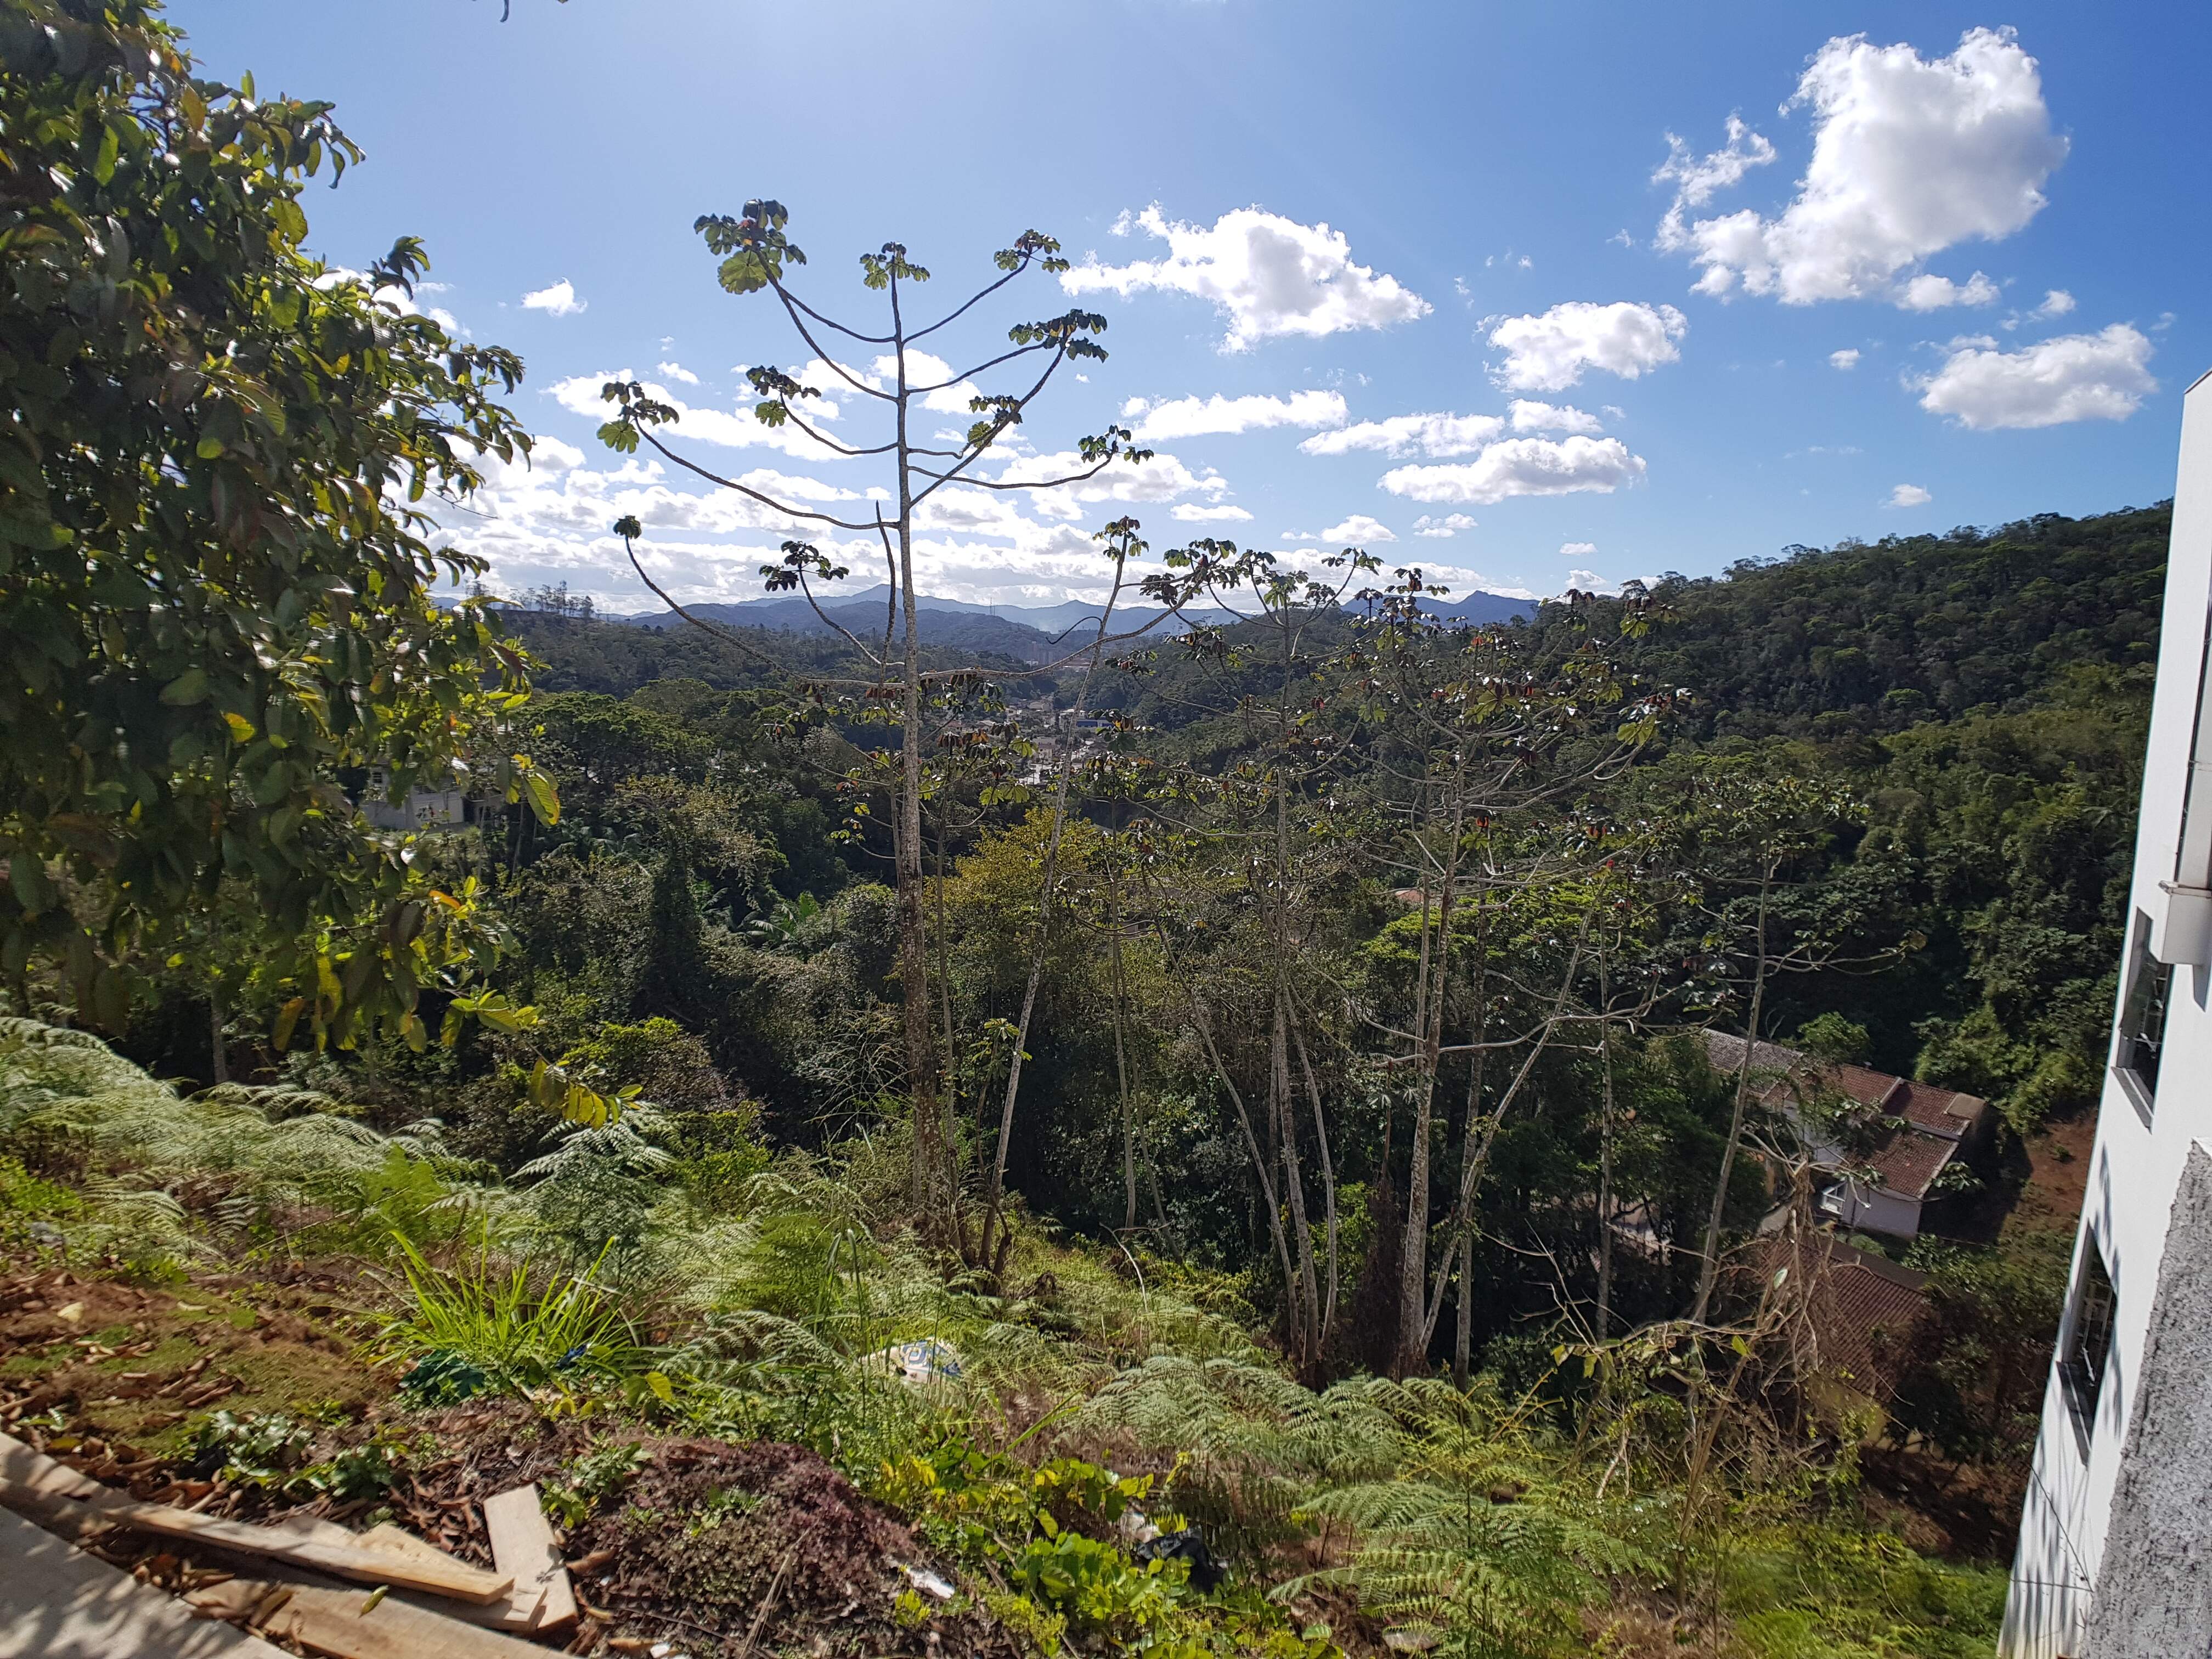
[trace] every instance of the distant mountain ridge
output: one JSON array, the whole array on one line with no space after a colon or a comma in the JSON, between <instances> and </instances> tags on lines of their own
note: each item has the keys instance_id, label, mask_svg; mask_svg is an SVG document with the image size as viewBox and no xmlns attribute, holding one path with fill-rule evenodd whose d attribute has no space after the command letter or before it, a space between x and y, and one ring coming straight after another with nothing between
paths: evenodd
<instances>
[{"instance_id":1,"label":"distant mountain ridge","mask_svg":"<svg viewBox=\"0 0 2212 1659\"><path fill-rule=\"evenodd\" d=\"M960 648L1001 652L1022 660L1039 663L1079 647L1103 608L1096 602L1073 600L1042 606L996 605L921 595L916 607L933 614L932 643ZM871 588L823 598L820 616L804 597L780 595L744 601L688 606L690 614L729 626L759 627L816 635L832 635L823 614L862 640L883 633L890 586L878 583ZM1462 599L1424 602L1423 611L1444 619L1482 624L1535 616L1537 603L1478 591ZM1169 636L1186 631L1190 625L1232 623L1237 617L1224 610L1193 610L1167 619L1152 631ZM1158 606L1124 605L1116 608L1112 630L1118 635L1164 615ZM672 611L602 618L617 625L659 627L680 620Z\"/></svg>"}]
</instances>

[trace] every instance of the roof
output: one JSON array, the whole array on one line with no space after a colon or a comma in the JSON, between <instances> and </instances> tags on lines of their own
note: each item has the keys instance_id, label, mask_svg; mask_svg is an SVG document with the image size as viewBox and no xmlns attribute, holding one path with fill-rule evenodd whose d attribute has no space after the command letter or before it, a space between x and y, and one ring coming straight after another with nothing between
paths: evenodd
<instances>
[{"instance_id":1,"label":"roof","mask_svg":"<svg viewBox=\"0 0 2212 1659\"><path fill-rule=\"evenodd\" d=\"M1863 1107L1904 1119L1918 1128L1955 1139L1966 1134L1989 1109L1983 1098L1850 1063L1826 1063L1783 1045L1762 1042L1752 1045L1752 1069L1767 1079L1758 1095L1764 1103L1781 1106L1793 1080L1821 1084ZM1742 1064L1746 1043L1742 1036L1709 1030L1703 1034L1709 1059L1717 1070L1731 1073Z\"/></svg>"},{"instance_id":2,"label":"roof","mask_svg":"<svg viewBox=\"0 0 2212 1659\"><path fill-rule=\"evenodd\" d=\"M1925 1276L1824 1234L1798 1244L1797 1259L1815 1280L1811 1291L1810 1324L1817 1346L1817 1366L1878 1401L1895 1395L1903 1370L1918 1346L1918 1328L1932 1310L1924 1290ZM1762 1254L1762 1266L1771 1269L1792 1253L1790 1244L1777 1237Z\"/></svg>"},{"instance_id":3,"label":"roof","mask_svg":"<svg viewBox=\"0 0 2212 1659\"><path fill-rule=\"evenodd\" d=\"M1907 1199L1923 1199L1930 1184L1959 1149L1956 1139L1926 1132L1905 1124L1890 1132L1863 1163L1880 1176L1882 1189Z\"/></svg>"}]
</instances>

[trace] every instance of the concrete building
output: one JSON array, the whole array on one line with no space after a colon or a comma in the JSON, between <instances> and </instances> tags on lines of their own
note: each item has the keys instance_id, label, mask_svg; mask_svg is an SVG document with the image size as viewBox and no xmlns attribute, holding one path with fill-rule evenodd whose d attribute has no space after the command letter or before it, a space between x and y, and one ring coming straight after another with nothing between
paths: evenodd
<instances>
[{"instance_id":1,"label":"concrete building","mask_svg":"<svg viewBox=\"0 0 2212 1659\"><path fill-rule=\"evenodd\" d=\"M2212 607L2212 375L2186 394L2158 667L2120 985L2087 1189L2027 1500L2000 1649L2006 1659L2197 1659L2212 1650L2212 726L2208 717L2208 607Z\"/></svg>"}]
</instances>

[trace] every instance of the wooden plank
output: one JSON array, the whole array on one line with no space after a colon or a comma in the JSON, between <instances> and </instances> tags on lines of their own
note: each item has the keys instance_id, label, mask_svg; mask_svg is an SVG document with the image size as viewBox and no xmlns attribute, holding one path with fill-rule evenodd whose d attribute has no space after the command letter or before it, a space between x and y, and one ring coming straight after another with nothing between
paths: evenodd
<instances>
[{"instance_id":1,"label":"wooden plank","mask_svg":"<svg viewBox=\"0 0 2212 1659\"><path fill-rule=\"evenodd\" d=\"M299 1582L234 1580L193 1595L193 1603L224 1618L247 1618L280 1596L282 1601L254 1620L261 1632L335 1659L547 1659L548 1649L471 1626L392 1595L368 1607L369 1595L360 1589Z\"/></svg>"},{"instance_id":2,"label":"wooden plank","mask_svg":"<svg viewBox=\"0 0 2212 1659\"><path fill-rule=\"evenodd\" d=\"M62 1495L53 1470L63 1467L10 1437L0 1434L0 1499L16 1508L11 1492L61 1516L71 1504L107 1522L168 1538L277 1560L362 1583L414 1589L480 1605L504 1601L513 1589L513 1577L447 1561L434 1564L386 1551L363 1550L356 1541L340 1545L301 1531L250 1525L131 1498L104 1488L80 1498Z\"/></svg>"},{"instance_id":3,"label":"wooden plank","mask_svg":"<svg viewBox=\"0 0 2212 1659\"><path fill-rule=\"evenodd\" d=\"M229 1626L195 1618L185 1604L66 1543L22 1516L0 1509L0 1659L283 1659L280 1649Z\"/></svg>"},{"instance_id":4,"label":"wooden plank","mask_svg":"<svg viewBox=\"0 0 2212 1659\"><path fill-rule=\"evenodd\" d=\"M521 1627L539 1632L564 1629L574 1624L579 1613L570 1583L551 1528L544 1514L538 1487L532 1483L497 1494L484 1501L483 1508L496 1570L513 1576L515 1588L508 1607L524 1608L528 1622Z\"/></svg>"},{"instance_id":5,"label":"wooden plank","mask_svg":"<svg viewBox=\"0 0 2212 1659\"><path fill-rule=\"evenodd\" d=\"M400 1597L476 1626L503 1631L526 1632L533 1631L542 1592L518 1572L516 1584L506 1601L483 1606L472 1606L402 1590L394 1593ZM383 1523L359 1535L359 1542L364 1548L389 1550L400 1553L450 1560L456 1559L396 1525ZM510 1570L505 1562L497 1563L500 1571Z\"/></svg>"}]
</instances>

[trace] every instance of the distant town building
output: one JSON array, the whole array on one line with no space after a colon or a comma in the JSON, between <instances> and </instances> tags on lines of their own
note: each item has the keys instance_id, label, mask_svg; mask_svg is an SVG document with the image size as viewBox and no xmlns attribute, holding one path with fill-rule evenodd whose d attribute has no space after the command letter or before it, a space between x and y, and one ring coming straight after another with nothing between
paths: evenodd
<instances>
[{"instance_id":1,"label":"distant town building","mask_svg":"<svg viewBox=\"0 0 2212 1659\"><path fill-rule=\"evenodd\" d=\"M2212 1650L2212 724L2208 724L2208 606L2212 605L2212 375L2186 394L2157 672L2120 981L2086 1197L2026 1503L2000 1649L2005 1659L2192 1659Z\"/></svg>"},{"instance_id":2,"label":"distant town building","mask_svg":"<svg viewBox=\"0 0 2212 1659\"><path fill-rule=\"evenodd\" d=\"M454 830L498 817L501 804L487 797L470 795L458 787L412 790L396 805L388 799L389 781L387 774L380 769L372 771L360 801L361 810L373 827L387 830L430 831Z\"/></svg>"}]
</instances>

